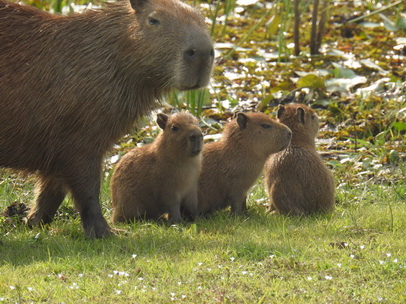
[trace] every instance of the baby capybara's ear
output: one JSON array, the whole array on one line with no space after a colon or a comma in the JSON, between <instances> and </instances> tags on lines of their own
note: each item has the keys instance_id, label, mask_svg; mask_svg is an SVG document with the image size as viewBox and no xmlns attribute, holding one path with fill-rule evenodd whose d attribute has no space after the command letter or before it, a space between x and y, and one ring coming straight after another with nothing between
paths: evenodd
<instances>
[{"instance_id":1,"label":"baby capybara's ear","mask_svg":"<svg viewBox=\"0 0 406 304\"><path fill-rule=\"evenodd\" d=\"M150 0L130 0L131 5L133 9L137 11L143 8L143 6Z\"/></svg>"},{"instance_id":2,"label":"baby capybara's ear","mask_svg":"<svg viewBox=\"0 0 406 304\"><path fill-rule=\"evenodd\" d=\"M299 122L303 124L305 123L305 110L303 108L299 107L298 107L296 111L296 117Z\"/></svg>"},{"instance_id":3,"label":"baby capybara's ear","mask_svg":"<svg viewBox=\"0 0 406 304\"><path fill-rule=\"evenodd\" d=\"M237 122L240 128L241 129L245 129L248 121L248 116L243 113L239 112L238 114L237 112Z\"/></svg>"},{"instance_id":4,"label":"baby capybara's ear","mask_svg":"<svg viewBox=\"0 0 406 304\"><path fill-rule=\"evenodd\" d=\"M277 111L277 118L280 119L283 115L285 111L285 106L281 105L279 105L279 107Z\"/></svg>"},{"instance_id":5,"label":"baby capybara's ear","mask_svg":"<svg viewBox=\"0 0 406 304\"><path fill-rule=\"evenodd\" d=\"M159 126L162 130L164 130L167 124L168 118L168 116L167 115L163 113L159 113L157 116L157 120L156 120Z\"/></svg>"}]
</instances>

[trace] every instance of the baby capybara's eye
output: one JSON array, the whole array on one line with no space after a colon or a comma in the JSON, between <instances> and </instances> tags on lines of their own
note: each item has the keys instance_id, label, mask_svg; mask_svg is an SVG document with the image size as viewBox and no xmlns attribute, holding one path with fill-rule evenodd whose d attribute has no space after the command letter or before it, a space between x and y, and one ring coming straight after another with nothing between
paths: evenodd
<instances>
[{"instance_id":1,"label":"baby capybara's eye","mask_svg":"<svg viewBox=\"0 0 406 304\"><path fill-rule=\"evenodd\" d=\"M265 129L270 129L272 126L268 124L261 124L261 127Z\"/></svg>"}]
</instances>

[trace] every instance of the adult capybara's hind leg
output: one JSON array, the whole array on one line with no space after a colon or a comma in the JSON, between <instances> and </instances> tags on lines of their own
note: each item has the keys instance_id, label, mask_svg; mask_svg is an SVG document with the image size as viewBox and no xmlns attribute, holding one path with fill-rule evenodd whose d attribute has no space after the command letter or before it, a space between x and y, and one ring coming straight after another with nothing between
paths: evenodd
<instances>
[{"instance_id":1,"label":"adult capybara's hind leg","mask_svg":"<svg viewBox=\"0 0 406 304\"><path fill-rule=\"evenodd\" d=\"M35 201L35 205L30 211L27 217L27 224L30 226L36 226L40 224L46 224L52 222L54 215L64 199L66 195L66 191L64 183L56 178L49 176L40 176L38 181L36 185L35 193L36 193Z\"/></svg>"},{"instance_id":2,"label":"adult capybara's hind leg","mask_svg":"<svg viewBox=\"0 0 406 304\"><path fill-rule=\"evenodd\" d=\"M85 231L86 236L92 238L101 238L113 234L113 230L110 228L102 214L102 213L99 201L100 185L100 169L98 168L88 174L84 173L82 176L74 178L68 181L68 185L71 191L76 207L80 214L82 225Z\"/></svg>"}]
</instances>

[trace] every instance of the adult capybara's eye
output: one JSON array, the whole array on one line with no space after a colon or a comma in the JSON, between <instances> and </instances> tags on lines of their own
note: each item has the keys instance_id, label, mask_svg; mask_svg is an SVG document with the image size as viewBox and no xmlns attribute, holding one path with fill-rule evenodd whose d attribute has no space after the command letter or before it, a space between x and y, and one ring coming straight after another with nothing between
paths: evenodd
<instances>
[{"instance_id":1,"label":"adult capybara's eye","mask_svg":"<svg viewBox=\"0 0 406 304\"><path fill-rule=\"evenodd\" d=\"M266 123L262 124L261 123L261 127L265 129L270 129L272 126L268 124L264 124Z\"/></svg>"},{"instance_id":2,"label":"adult capybara's eye","mask_svg":"<svg viewBox=\"0 0 406 304\"><path fill-rule=\"evenodd\" d=\"M171 130L175 132L179 130L179 127L177 126L173 126L172 125Z\"/></svg>"},{"instance_id":3,"label":"adult capybara's eye","mask_svg":"<svg viewBox=\"0 0 406 304\"><path fill-rule=\"evenodd\" d=\"M152 17L148 17L148 24L153 26L157 26L160 25L160 21L159 20Z\"/></svg>"}]
</instances>

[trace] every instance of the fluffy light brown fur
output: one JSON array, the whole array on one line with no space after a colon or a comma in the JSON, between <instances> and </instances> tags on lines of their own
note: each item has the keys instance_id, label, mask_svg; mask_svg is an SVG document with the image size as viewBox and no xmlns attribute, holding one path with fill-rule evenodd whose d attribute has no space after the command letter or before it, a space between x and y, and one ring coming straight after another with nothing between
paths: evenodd
<instances>
[{"instance_id":1,"label":"fluffy light brown fur","mask_svg":"<svg viewBox=\"0 0 406 304\"><path fill-rule=\"evenodd\" d=\"M201 168L201 151L203 143L203 136L195 118L189 113L179 113L169 117L164 114L159 114L157 121L159 125L163 130L152 144L134 149L125 155L116 166L111 182L111 188L113 211L112 219L114 223L129 221L139 218L152 219L158 219L168 212L169 223L178 223L181 219L181 209L191 216L195 216L197 208L197 184Z\"/></svg>"},{"instance_id":2,"label":"fluffy light brown fur","mask_svg":"<svg viewBox=\"0 0 406 304\"><path fill-rule=\"evenodd\" d=\"M315 141L319 128L319 120L315 112L307 106L302 104L292 104L280 107L278 111L278 118L280 122L285 124L291 129L293 134L291 145L285 150L271 156L266 163L265 168L265 182L269 198L270 205L269 210L275 210L281 214L298 215L305 215L328 212L333 210L335 201L334 196L334 182L333 175L323 162L321 156L316 152Z\"/></svg>"},{"instance_id":3,"label":"fluffy light brown fur","mask_svg":"<svg viewBox=\"0 0 406 304\"><path fill-rule=\"evenodd\" d=\"M287 126L277 122L266 115L261 113L238 113L236 118L227 124L224 130L222 139L217 142L206 144L203 149L203 160L202 171L199 181L198 200L199 214L203 215L221 209L231 206L231 212L238 214L243 212L246 208L246 194L249 189L255 182L262 170L265 162L269 155L280 151L284 149L289 145L291 138L291 132Z\"/></svg>"},{"instance_id":4,"label":"fluffy light brown fur","mask_svg":"<svg viewBox=\"0 0 406 304\"><path fill-rule=\"evenodd\" d=\"M99 202L102 159L105 153L119 138L130 130L141 116L149 114L163 94L174 88L185 90L206 86L209 81L213 59L213 47L202 16L199 12L178 0L134 0L105 5L104 9L66 16L53 15L34 8L0 0L0 166L37 172L39 176L36 192L35 204L28 216L28 225L37 225L50 222L67 193L71 192L80 215L86 235L92 237L105 237L113 232L103 217Z\"/></svg>"}]
</instances>

